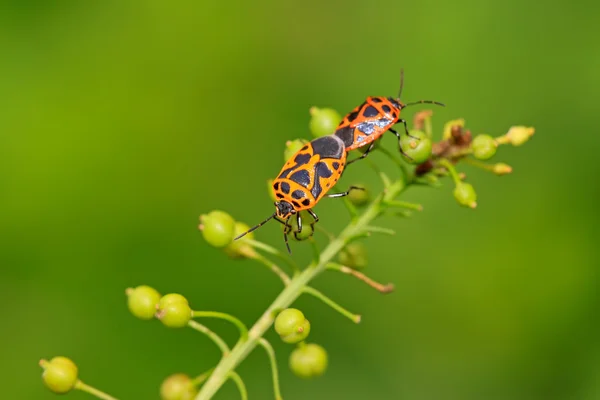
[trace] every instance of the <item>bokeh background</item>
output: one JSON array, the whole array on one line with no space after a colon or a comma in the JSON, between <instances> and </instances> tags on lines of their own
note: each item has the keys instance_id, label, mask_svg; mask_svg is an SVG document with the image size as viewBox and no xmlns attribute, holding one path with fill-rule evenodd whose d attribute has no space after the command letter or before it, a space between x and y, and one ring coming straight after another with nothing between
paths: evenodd
<instances>
[{"instance_id":1,"label":"bokeh background","mask_svg":"<svg viewBox=\"0 0 600 400\"><path fill-rule=\"evenodd\" d=\"M364 318L357 327L310 297L297 302L313 323L310 340L327 347L331 363L326 375L308 383L293 376L286 366L291 349L269 334L277 350L285 399L600 399L598 328L598 102L600 61L598 3L543 5L533 2L432 1L308 2L185 1L179 2L113 0L101 2L7 1L0 12L0 263L0 290L2 302L0 382L4 399L53 399L40 380L39 358L66 354L79 364L82 379L123 399L155 399L162 379L175 371L198 375L218 361L218 351L206 338L190 330L168 330L156 321L142 322L127 313L124 291L127 286L149 283L161 291L185 293L195 308L231 312L250 325L280 291L280 283L260 265L230 259L204 242L197 228L199 214L219 208L252 225L273 212L265 181L281 169L285 140L308 136L309 106L329 106L345 114L369 95L395 95L401 66L405 68L404 100L435 99L448 105L434 110L437 132L448 119L463 117L473 132L498 135L519 124L534 126L537 134L522 148L501 148L494 160L511 163L515 173L501 178L463 166L479 195L477 211L460 208L453 199L449 182L440 190L419 188L405 193L404 200L423 202L425 210L411 219L382 221L399 232L396 237L377 237L368 241L371 277L396 283L397 292L384 297L346 276L322 275L314 285ZM239 367L253 399L272 399L269 363L260 349ZM329 199L316 207L324 227L336 231L349 220L341 203ZM366 164L354 164L341 183L365 182L377 189L376 177ZM257 237L284 250L279 228L267 224ZM207 322L231 343L236 329L216 320ZM294 255L301 263L309 259L307 245L293 243ZM236 389L229 382L215 398L237 399ZM393 176L393 167L377 153L372 159ZM384 145L395 150L394 139L386 136ZM90 398L82 393L70 393L72 399ZM406 109L408 118L421 108Z\"/></svg>"}]
</instances>

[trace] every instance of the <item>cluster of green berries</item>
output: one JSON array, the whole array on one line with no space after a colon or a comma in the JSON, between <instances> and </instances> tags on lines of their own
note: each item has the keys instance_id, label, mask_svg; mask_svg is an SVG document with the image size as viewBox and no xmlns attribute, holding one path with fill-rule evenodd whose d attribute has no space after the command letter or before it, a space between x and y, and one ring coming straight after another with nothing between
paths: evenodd
<instances>
[{"instance_id":1,"label":"cluster of green berries","mask_svg":"<svg viewBox=\"0 0 600 400\"><path fill-rule=\"evenodd\" d=\"M284 343L297 344L297 347L292 352L289 359L289 366L291 370L296 376L307 379L320 376L326 371L328 363L328 357L324 348L317 344L304 342L310 332L311 326L308 320L300 310L293 308L288 308L278 313L274 324L274 328Z\"/></svg>"},{"instance_id":2,"label":"cluster of green berries","mask_svg":"<svg viewBox=\"0 0 600 400\"><path fill-rule=\"evenodd\" d=\"M182 295L175 293L168 294L163 296L155 289L149 286L142 285L135 288L130 288L126 290L128 308L131 313L138 318L144 320L149 320L153 318L159 319L165 326L173 328L178 328L186 326L192 317L192 310L187 299Z\"/></svg>"}]
</instances>

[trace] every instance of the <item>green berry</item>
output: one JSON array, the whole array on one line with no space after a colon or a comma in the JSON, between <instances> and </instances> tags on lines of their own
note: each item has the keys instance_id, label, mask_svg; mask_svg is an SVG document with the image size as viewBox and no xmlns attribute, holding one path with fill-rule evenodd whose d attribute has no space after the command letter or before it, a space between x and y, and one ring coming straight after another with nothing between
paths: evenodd
<instances>
[{"instance_id":1,"label":"green berry","mask_svg":"<svg viewBox=\"0 0 600 400\"><path fill-rule=\"evenodd\" d=\"M303 139L297 139L295 140L290 140L286 142L286 146L284 152L284 162L286 162L300 150L308 141L307 141Z\"/></svg>"},{"instance_id":2,"label":"green berry","mask_svg":"<svg viewBox=\"0 0 600 400\"><path fill-rule=\"evenodd\" d=\"M353 269L357 270L361 270L365 268L368 264L367 257L367 251L366 247L363 243L359 242L352 242L342 249L338 255L338 260L341 264Z\"/></svg>"},{"instance_id":3,"label":"green berry","mask_svg":"<svg viewBox=\"0 0 600 400\"><path fill-rule=\"evenodd\" d=\"M128 307L130 312L136 317L144 320L148 320L153 318L156 311L156 307L161 297L158 291L151 287L144 285L142 285L135 288L130 288L125 291L128 297Z\"/></svg>"},{"instance_id":4,"label":"green berry","mask_svg":"<svg viewBox=\"0 0 600 400\"><path fill-rule=\"evenodd\" d=\"M52 392L59 394L63 394L72 390L78 380L78 368L72 360L65 357L59 356L51 359L49 362L41 359L40 364L44 370L42 377L45 384Z\"/></svg>"},{"instance_id":5,"label":"green berry","mask_svg":"<svg viewBox=\"0 0 600 400\"><path fill-rule=\"evenodd\" d=\"M304 340L310 332L310 324L301 311L293 308L289 308L280 312L276 317L274 326L275 330L280 336L285 343L296 343Z\"/></svg>"},{"instance_id":6,"label":"green berry","mask_svg":"<svg viewBox=\"0 0 600 400\"><path fill-rule=\"evenodd\" d=\"M475 137L471 143L471 147L473 151L473 156L478 159L482 160L486 160L494 156L496 152L497 148L496 142L492 136L485 134L480 134Z\"/></svg>"},{"instance_id":7,"label":"green berry","mask_svg":"<svg viewBox=\"0 0 600 400\"><path fill-rule=\"evenodd\" d=\"M314 234L314 226L311 226L311 224L314 220L312 216L306 211L301 211L300 215L302 222L302 231L296 234L293 232L298 232L298 227L297 220L296 216L292 216L288 222L291 227L290 231L289 236L292 240L297 240L302 241L307 239Z\"/></svg>"},{"instance_id":8,"label":"green berry","mask_svg":"<svg viewBox=\"0 0 600 400\"><path fill-rule=\"evenodd\" d=\"M193 384L191 378L187 375L180 373L174 374L166 378L161 385L160 390L160 396L161 400L193 400L198 391Z\"/></svg>"},{"instance_id":9,"label":"green berry","mask_svg":"<svg viewBox=\"0 0 600 400\"><path fill-rule=\"evenodd\" d=\"M157 309L163 308L169 305L178 303L182 303L189 304L188 300L182 295L177 293L171 293L161 297L158 303Z\"/></svg>"},{"instance_id":10,"label":"green berry","mask_svg":"<svg viewBox=\"0 0 600 400\"><path fill-rule=\"evenodd\" d=\"M178 328L186 326L192 315L192 311L186 298L179 294L174 293L172 294L167 294L161 298L158 304L158 309L156 316L165 326L173 328Z\"/></svg>"},{"instance_id":11,"label":"green berry","mask_svg":"<svg viewBox=\"0 0 600 400\"><path fill-rule=\"evenodd\" d=\"M358 187L365 189L363 190L351 190L349 193L348 198L354 206L362 206L366 204L370 201L370 192L366 189L365 185L359 184L352 185Z\"/></svg>"},{"instance_id":12,"label":"green berry","mask_svg":"<svg viewBox=\"0 0 600 400\"><path fill-rule=\"evenodd\" d=\"M295 375L301 378L307 379L321 376L326 371L328 363L328 357L324 348L316 344L307 344L300 346L291 353L289 363L290 368Z\"/></svg>"},{"instance_id":13,"label":"green berry","mask_svg":"<svg viewBox=\"0 0 600 400\"><path fill-rule=\"evenodd\" d=\"M330 108L323 108L311 107L309 111L311 116L309 127L311 133L314 137L318 137L333 134L338 125L342 119L338 112Z\"/></svg>"},{"instance_id":14,"label":"green berry","mask_svg":"<svg viewBox=\"0 0 600 400\"><path fill-rule=\"evenodd\" d=\"M231 242L234 237L234 230L235 220L228 214L218 209L200 217L201 224L200 226L204 239L211 245L215 247L220 248L227 246Z\"/></svg>"},{"instance_id":15,"label":"green berry","mask_svg":"<svg viewBox=\"0 0 600 400\"><path fill-rule=\"evenodd\" d=\"M472 208L475 208L477 205L476 201L477 199L476 193L472 185L464 182L460 182L455 188L453 192L455 198L460 205Z\"/></svg>"},{"instance_id":16,"label":"green berry","mask_svg":"<svg viewBox=\"0 0 600 400\"><path fill-rule=\"evenodd\" d=\"M225 253L231 258L235 259L242 258L250 257L255 253L251 246L246 243L245 239L254 239L254 232L250 232L243 237L237 240L234 240L228 245L224 248ZM251 228L243 222L236 222L234 229L234 238L241 234L248 231Z\"/></svg>"},{"instance_id":17,"label":"green berry","mask_svg":"<svg viewBox=\"0 0 600 400\"><path fill-rule=\"evenodd\" d=\"M410 136L406 135L402 135L400 141L400 145L406 156L402 157L408 162L412 164L420 164L428 160L431 155L432 149L432 141L424 132L416 130L410 130ZM407 155L410 159L406 157Z\"/></svg>"}]
</instances>

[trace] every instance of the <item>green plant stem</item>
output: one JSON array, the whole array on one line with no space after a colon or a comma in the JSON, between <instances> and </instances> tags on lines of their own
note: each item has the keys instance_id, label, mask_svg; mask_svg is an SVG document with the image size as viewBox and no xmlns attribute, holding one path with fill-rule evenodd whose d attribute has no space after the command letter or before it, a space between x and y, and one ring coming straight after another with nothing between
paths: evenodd
<instances>
[{"instance_id":1,"label":"green plant stem","mask_svg":"<svg viewBox=\"0 0 600 400\"><path fill-rule=\"evenodd\" d=\"M77 389L92 395L102 400L116 400L118 399L105 393L93 387L86 384L80 380L78 380L75 384L75 389Z\"/></svg>"},{"instance_id":2,"label":"green plant stem","mask_svg":"<svg viewBox=\"0 0 600 400\"><path fill-rule=\"evenodd\" d=\"M378 196L364 211L357 219L352 221L341 233L324 248L317 263L312 263L299 274L295 276L252 327L249 331L248 337L239 341L227 356L222 358L213 373L200 390L195 400L210 400L228 378L230 372L236 368L257 345L261 337L273 325L277 310L288 308L300 295L309 282L325 270L326 266L342 249L351 238L359 235L369 223L379 216L383 209L382 202L395 199L407 186L405 180L398 180L389 186L386 191Z\"/></svg>"},{"instance_id":3,"label":"green plant stem","mask_svg":"<svg viewBox=\"0 0 600 400\"><path fill-rule=\"evenodd\" d=\"M392 283L384 284L375 281L364 274L360 272L346 266L331 262L327 264L326 268L329 269L341 272L345 274L350 275L356 278L370 286L380 292L384 294L390 293L394 290L394 286Z\"/></svg>"},{"instance_id":4,"label":"green plant stem","mask_svg":"<svg viewBox=\"0 0 600 400\"><path fill-rule=\"evenodd\" d=\"M307 286L303 289L303 293L309 294L322 301L333 309L349 319L355 323L360 323L361 319L361 316L356 314L352 313L332 300L321 292L311 287Z\"/></svg>"},{"instance_id":5,"label":"green plant stem","mask_svg":"<svg viewBox=\"0 0 600 400\"><path fill-rule=\"evenodd\" d=\"M494 165L489 164L470 158L464 158L464 162L471 165L484 170L488 171L493 172L494 168Z\"/></svg>"},{"instance_id":6,"label":"green plant stem","mask_svg":"<svg viewBox=\"0 0 600 400\"><path fill-rule=\"evenodd\" d=\"M437 162L446 168L449 172L455 184L455 185L459 185L461 182L461 180L454 166L451 162L446 159L441 159Z\"/></svg>"},{"instance_id":7,"label":"green plant stem","mask_svg":"<svg viewBox=\"0 0 600 400\"><path fill-rule=\"evenodd\" d=\"M286 286L290 281L290 277L277 265L273 262L267 258L257 253L251 258L261 263L277 275L282 281Z\"/></svg>"},{"instance_id":8,"label":"green plant stem","mask_svg":"<svg viewBox=\"0 0 600 400\"><path fill-rule=\"evenodd\" d=\"M393 207L409 209L418 211L422 211L424 207L420 204L413 203L401 201L393 200L386 203L388 206Z\"/></svg>"},{"instance_id":9,"label":"green plant stem","mask_svg":"<svg viewBox=\"0 0 600 400\"><path fill-rule=\"evenodd\" d=\"M240 332L240 340L247 338L248 334L248 329L240 320L233 316L225 313L220 312L208 311L192 311L192 317L195 318L203 318L203 317L224 319L231 322L237 326Z\"/></svg>"},{"instance_id":10,"label":"green plant stem","mask_svg":"<svg viewBox=\"0 0 600 400\"><path fill-rule=\"evenodd\" d=\"M278 368L276 360L275 352L273 348L269 342L264 338L260 338L259 343L266 351L269 357L271 365L273 382L274 394L275 400L282 400L280 388L279 379Z\"/></svg>"},{"instance_id":11,"label":"green plant stem","mask_svg":"<svg viewBox=\"0 0 600 400\"><path fill-rule=\"evenodd\" d=\"M210 375L213 372L214 368L212 368L192 379L190 383L194 386L198 386L202 384Z\"/></svg>"},{"instance_id":12,"label":"green plant stem","mask_svg":"<svg viewBox=\"0 0 600 400\"><path fill-rule=\"evenodd\" d=\"M204 334L210 338L219 348L222 352L224 356L230 351L229 347L223 339L204 325L197 322L193 320L189 320L188 324L191 328Z\"/></svg>"},{"instance_id":13,"label":"green plant stem","mask_svg":"<svg viewBox=\"0 0 600 400\"><path fill-rule=\"evenodd\" d=\"M248 398L247 390L244 383L242 379L235 371L231 371L228 375L234 382L238 388L242 400L247 400Z\"/></svg>"},{"instance_id":14,"label":"green plant stem","mask_svg":"<svg viewBox=\"0 0 600 400\"><path fill-rule=\"evenodd\" d=\"M298 273L299 269L298 265L291 259L283 254L275 248L269 245L262 242L250 239L244 239L246 243L256 249L261 250L275 256L284 262L289 265L294 273Z\"/></svg>"}]
</instances>

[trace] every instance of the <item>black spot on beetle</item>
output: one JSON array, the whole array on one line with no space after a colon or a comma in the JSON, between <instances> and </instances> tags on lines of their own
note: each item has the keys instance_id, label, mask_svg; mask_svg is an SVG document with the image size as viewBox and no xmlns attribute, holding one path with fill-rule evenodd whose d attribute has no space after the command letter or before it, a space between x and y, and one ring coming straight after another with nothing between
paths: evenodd
<instances>
[{"instance_id":1,"label":"black spot on beetle","mask_svg":"<svg viewBox=\"0 0 600 400\"><path fill-rule=\"evenodd\" d=\"M340 164L337 162L333 162L332 164L333 168L337 170L338 168L339 170Z\"/></svg>"},{"instance_id":2,"label":"black spot on beetle","mask_svg":"<svg viewBox=\"0 0 600 400\"><path fill-rule=\"evenodd\" d=\"M290 184L286 182L282 182L281 185L281 189L285 194L289 194L289 193L291 189Z\"/></svg>"},{"instance_id":3,"label":"black spot on beetle","mask_svg":"<svg viewBox=\"0 0 600 400\"><path fill-rule=\"evenodd\" d=\"M354 141L354 128L347 126L348 127L341 128L337 130L336 129L335 135L341 139L344 144L345 148L351 146Z\"/></svg>"},{"instance_id":4,"label":"black spot on beetle","mask_svg":"<svg viewBox=\"0 0 600 400\"><path fill-rule=\"evenodd\" d=\"M301 207L299 203L295 201L292 201L292 205L293 204L295 208L299 208Z\"/></svg>"},{"instance_id":5,"label":"black spot on beetle","mask_svg":"<svg viewBox=\"0 0 600 400\"><path fill-rule=\"evenodd\" d=\"M284 198L284 195L281 193L277 192L276 195L277 198Z\"/></svg>"},{"instance_id":6,"label":"black spot on beetle","mask_svg":"<svg viewBox=\"0 0 600 400\"><path fill-rule=\"evenodd\" d=\"M373 117L378 115L379 113L379 112L376 108L372 106L368 106L364 111L363 113L364 117Z\"/></svg>"},{"instance_id":7,"label":"black spot on beetle","mask_svg":"<svg viewBox=\"0 0 600 400\"><path fill-rule=\"evenodd\" d=\"M297 171L292 174L289 179L307 188L310 184L310 178L309 174L307 170L302 169L302 170Z\"/></svg>"},{"instance_id":8,"label":"black spot on beetle","mask_svg":"<svg viewBox=\"0 0 600 400\"><path fill-rule=\"evenodd\" d=\"M308 145L306 145L302 147L301 150L302 151L306 151L308 149Z\"/></svg>"},{"instance_id":9,"label":"black spot on beetle","mask_svg":"<svg viewBox=\"0 0 600 400\"><path fill-rule=\"evenodd\" d=\"M301 199L305 197L305 192L301 190L296 190L292 192L292 198L297 199Z\"/></svg>"},{"instance_id":10,"label":"black spot on beetle","mask_svg":"<svg viewBox=\"0 0 600 400\"><path fill-rule=\"evenodd\" d=\"M308 163L311 157L311 155L309 154L300 154L296 156L294 160L296 163L296 168L299 166L304 165Z\"/></svg>"},{"instance_id":11,"label":"black spot on beetle","mask_svg":"<svg viewBox=\"0 0 600 400\"><path fill-rule=\"evenodd\" d=\"M350 113L347 118L349 122L353 122L357 117L359 113L357 112L359 111L355 111L351 113Z\"/></svg>"},{"instance_id":12,"label":"black spot on beetle","mask_svg":"<svg viewBox=\"0 0 600 400\"><path fill-rule=\"evenodd\" d=\"M382 109L387 113L389 113L391 110L391 108L387 105L383 105Z\"/></svg>"},{"instance_id":13,"label":"black spot on beetle","mask_svg":"<svg viewBox=\"0 0 600 400\"><path fill-rule=\"evenodd\" d=\"M381 98L377 97L372 97L371 100L373 103L378 103L382 102Z\"/></svg>"},{"instance_id":14,"label":"black spot on beetle","mask_svg":"<svg viewBox=\"0 0 600 400\"><path fill-rule=\"evenodd\" d=\"M311 193L315 199L318 199L322 192L322 189L320 179L321 177L325 178L329 178L332 176L332 172L324 162L318 162L315 167L314 184L312 190L311 188Z\"/></svg>"},{"instance_id":15,"label":"black spot on beetle","mask_svg":"<svg viewBox=\"0 0 600 400\"><path fill-rule=\"evenodd\" d=\"M308 199L304 199L302 202L302 205L307 206L311 205L310 204L310 199L306 198Z\"/></svg>"},{"instance_id":16,"label":"black spot on beetle","mask_svg":"<svg viewBox=\"0 0 600 400\"><path fill-rule=\"evenodd\" d=\"M279 190L280 183L279 182L275 182L273 186L273 187L275 190Z\"/></svg>"},{"instance_id":17,"label":"black spot on beetle","mask_svg":"<svg viewBox=\"0 0 600 400\"><path fill-rule=\"evenodd\" d=\"M342 141L335 137L330 135L318 138L312 141L312 145L314 154L322 157L320 158L329 158L340 159L343 155L345 150Z\"/></svg>"}]
</instances>

